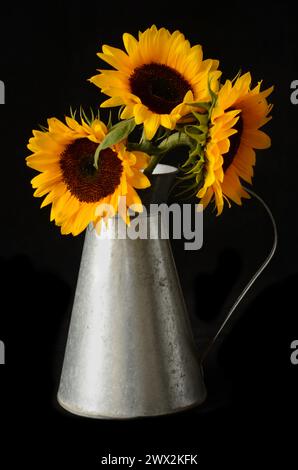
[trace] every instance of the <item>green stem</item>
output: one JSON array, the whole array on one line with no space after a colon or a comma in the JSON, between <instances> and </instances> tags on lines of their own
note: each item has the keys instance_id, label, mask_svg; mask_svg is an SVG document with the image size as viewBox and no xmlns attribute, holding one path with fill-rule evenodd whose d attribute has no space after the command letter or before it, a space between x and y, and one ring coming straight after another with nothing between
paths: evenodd
<instances>
[{"instance_id":1,"label":"green stem","mask_svg":"<svg viewBox=\"0 0 298 470\"><path fill-rule=\"evenodd\" d=\"M147 176L152 174L154 170L154 169L161 160L163 155L154 155L153 157L152 155L149 163L145 170L144 169L144 174L148 175Z\"/></svg>"},{"instance_id":2,"label":"green stem","mask_svg":"<svg viewBox=\"0 0 298 470\"><path fill-rule=\"evenodd\" d=\"M150 176L157 165L162 159L166 153L180 146L190 146L190 139L185 133L176 132L165 139L157 146L153 145L150 141L144 141L138 144L132 143L129 144L129 150L139 150L151 155L151 159L149 164L143 173Z\"/></svg>"},{"instance_id":3,"label":"green stem","mask_svg":"<svg viewBox=\"0 0 298 470\"><path fill-rule=\"evenodd\" d=\"M190 140L188 136L179 132L176 132L165 139L159 144L158 149L160 153L157 155L152 157L150 162L144 172L147 176L148 175L152 174L155 168L165 155L168 152L180 146L190 146Z\"/></svg>"},{"instance_id":4,"label":"green stem","mask_svg":"<svg viewBox=\"0 0 298 470\"><path fill-rule=\"evenodd\" d=\"M179 132L175 132L177 133L172 134L161 142L158 147L161 150L167 152L179 146L190 146L190 139L186 134Z\"/></svg>"}]
</instances>

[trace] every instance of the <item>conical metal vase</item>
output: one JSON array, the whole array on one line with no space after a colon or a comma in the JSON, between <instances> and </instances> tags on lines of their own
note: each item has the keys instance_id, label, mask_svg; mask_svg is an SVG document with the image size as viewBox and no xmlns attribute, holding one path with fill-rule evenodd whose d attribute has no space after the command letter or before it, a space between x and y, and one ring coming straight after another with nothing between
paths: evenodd
<instances>
[{"instance_id":1,"label":"conical metal vase","mask_svg":"<svg viewBox=\"0 0 298 470\"><path fill-rule=\"evenodd\" d=\"M100 236L90 226L86 233L68 337L58 396L59 404L72 413L93 418L124 419L168 414L189 408L204 401L206 393L199 361L169 241L165 239L121 239L116 229L120 219L115 218ZM143 197L151 202L164 202L175 173L175 168L158 164L157 171L153 176L152 187ZM158 224L158 218L155 214L148 216L153 227Z\"/></svg>"}]
</instances>

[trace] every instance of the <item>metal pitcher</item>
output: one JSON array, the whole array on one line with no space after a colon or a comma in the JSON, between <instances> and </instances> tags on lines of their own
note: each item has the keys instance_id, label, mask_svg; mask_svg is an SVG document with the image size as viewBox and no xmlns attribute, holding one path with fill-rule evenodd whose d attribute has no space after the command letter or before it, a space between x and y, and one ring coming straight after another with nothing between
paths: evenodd
<instances>
[{"instance_id":1,"label":"metal pitcher","mask_svg":"<svg viewBox=\"0 0 298 470\"><path fill-rule=\"evenodd\" d=\"M203 402L206 396L201 363L193 337L177 272L168 239L119 239L115 234L118 219L114 218L107 229L99 237L91 227L87 228L76 291L58 395L59 404L70 412L87 417L121 419L169 414L195 406ZM145 191L141 198L145 203L166 201L169 189L174 180L176 169L167 165L158 165L152 177L152 187ZM153 226L159 219L153 215Z\"/></svg>"}]
</instances>

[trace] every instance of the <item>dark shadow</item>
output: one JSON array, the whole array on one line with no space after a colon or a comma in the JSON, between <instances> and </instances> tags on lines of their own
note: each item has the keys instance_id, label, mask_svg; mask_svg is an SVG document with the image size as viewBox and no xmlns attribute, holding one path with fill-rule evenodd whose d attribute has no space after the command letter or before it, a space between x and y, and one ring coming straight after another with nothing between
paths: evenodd
<instances>
[{"instance_id":1,"label":"dark shadow","mask_svg":"<svg viewBox=\"0 0 298 470\"><path fill-rule=\"evenodd\" d=\"M22 256L17 256L12 259L0 259L1 287L1 308L0 329L1 339L5 342L6 348L6 381L4 385L8 402L14 406L4 407L10 418L29 419L34 416L38 421L44 419L45 414L50 415L52 411L53 389L58 380L59 368L62 361L62 349L56 345L58 333L61 329L70 300L70 289L68 285L54 274L46 271L36 271L29 258Z\"/></svg>"},{"instance_id":2,"label":"dark shadow","mask_svg":"<svg viewBox=\"0 0 298 470\"><path fill-rule=\"evenodd\" d=\"M237 321L231 324L220 338L214 349L208 356L204 365L208 395L206 402L201 408L197 408L197 412L225 407L230 410L231 414L239 412L247 418L250 414L261 413L262 416L273 416L277 419L288 419L287 412L297 414L298 409L295 405L298 385L298 377L294 367L290 361L290 346L292 341L298 338L298 316L295 309L296 301L296 291L298 283L298 274L295 273L282 281L271 285L265 289L251 302L245 308L238 306Z\"/></svg>"},{"instance_id":3,"label":"dark shadow","mask_svg":"<svg viewBox=\"0 0 298 470\"><path fill-rule=\"evenodd\" d=\"M226 376L232 379L234 384L233 400L259 407L275 414L278 410L283 413L288 408L295 412L293 408L297 395L298 377L290 360L290 345L293 340L298 339L298 318L296 305L297 299L298 273L295 273L281 281L270 286L254 299L233 328L229 336L225 338L219 352L219 365L224 369Z\"/></svg>"},{"instance_id":4,"label":"dark shadow","mask_svg":"<svg viewBox=\"0 0 298 470\"><path fill-rule=\"evenodd\" d=\"M239 253L232 249L227 249L219 254L216 269L211 274L207 273L201 273L194 279L194 292L196 292L194 313L201 320L207 323L211 322L218 317L221 312L223 306L230 294L236 281L239 277L242 267L242 262Z\"/></svg>"}]
</instances>

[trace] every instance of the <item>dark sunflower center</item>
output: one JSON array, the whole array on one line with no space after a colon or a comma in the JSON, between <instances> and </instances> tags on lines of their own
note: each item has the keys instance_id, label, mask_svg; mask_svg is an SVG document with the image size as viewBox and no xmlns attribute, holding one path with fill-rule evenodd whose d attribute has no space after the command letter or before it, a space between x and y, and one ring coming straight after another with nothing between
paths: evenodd
<instances>
[{"instance_id":1,"label":"dark sunflower center","mask_svg":"<svg viewBox=\"0 0 298 470\"><path fill-rule=\"evenodd\" d=\"M94 154L98 144L92 142L86 138L82 138L76 140L67 146L61 155L60 164L65 184L71 193L82 202L96 202L105 197L113 193L119 184L122 172L122 164L116 153L109 149L101 150L99 157L99 167L98 171L93 165L94 159Z\"/></svg>"},{"instance_id":2,"label":"dark sunflower center","mask_svg":"<svg viewBox=\"0 0 298 470\"><path fill-rule=\"evenodd\" d=\"M238 131L229 138L230 142L230 146L229 151L225 154L223 155L224 159L223 166L223 171L226 172L226 171L229 167L233 161L238 151L241 141L242 134L243 130L243 119L240 112L239 118L235 126L233 127ZM230 108L226 111L230 111L234 109L233 108Z\"/></svg>"},{"instance_id":3,"label":"dark sunflower center","mask_svg":"<svg viewBox=\"0 0 298 470\"><path fill-rule=\"evenodd\" d=\"M130 84L131 92L140 98L143 104L147 106L152 112L159 114L169 114L176 106L182 102L185 95L191 88L190 84L187 81L179 72L164 64L150 63L136 68L130 78Z\"/></svg>"}]
</instances>

